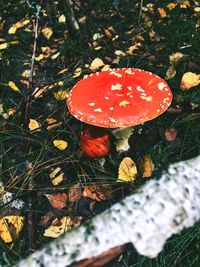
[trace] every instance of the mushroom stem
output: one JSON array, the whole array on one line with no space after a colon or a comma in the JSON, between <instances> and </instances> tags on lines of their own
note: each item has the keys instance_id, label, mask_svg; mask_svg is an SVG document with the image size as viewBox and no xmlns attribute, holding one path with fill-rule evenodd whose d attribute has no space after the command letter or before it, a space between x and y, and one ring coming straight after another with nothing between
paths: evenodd
<instances>
[{"instance_id":1,"label":"mushroom stem","mask_svg":"<svg viewBox=\"0 0 200 267\"><path fill-rule=\"evenodd\" d=\"M133 132L133 127L129 127L123 128L125 127L122 127L112 130L112 134L113 134L115 138L115 144L117 153L118 152L125 152L129 150L130 146L128 141Z\"/></svg>"}]
</instances>

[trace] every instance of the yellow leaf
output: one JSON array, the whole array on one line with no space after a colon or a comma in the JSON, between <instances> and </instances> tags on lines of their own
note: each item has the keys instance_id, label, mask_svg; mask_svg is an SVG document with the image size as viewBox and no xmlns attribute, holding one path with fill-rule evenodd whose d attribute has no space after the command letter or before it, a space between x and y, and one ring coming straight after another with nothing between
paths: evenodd
<instances>
[{"instance_id":1,"label":"yellow leaf","mask_svg":"<svg viewBox=\"0 0 200 267\"><path fill-rule=\"evenodd\" d=\"M44 54L40 54L39 56L35 57L36 62L37 61L40 61L46 57Z\"/></svg>"},{"instance_id":2,"label":"yellow leaf","mask_svg":"<svg viewBox=\"0 0 200 267\"><path fill-rule=\"evenodd\" d=\"M63 13L60 17L59 15L58 22L61 23L65 23L66 22L66 18L64 14Z\"/></svg>"},{"instance_id":3,"label":"yellow leaf","mask_svg":"<svg viewBox=\"0 0 200 267\"><path fill-rule=\"evenodd\" d=\"M58 100L61 100L59 101L66 99L67 95L67 91L65 90L61 90L59 91L54 93L54 97Z\"/></svg>"},{"instance_id":4,"label":"yellow leaf","mask_svg":"<svg viewBox=\"0 0 200 267\"><path fill-rule=\"evenodd\" d=\"M65 150L67 148L68 144L66 141L62 140L54 140L53 142L54 146L58 148L60 150Z\"/></svg>"},{"instance_id":5,"label":"yellow leaf","mask_svg":"<svg viewBox=\"0 0 200 267\"><path fill-rule=\"evenodd\" d=\"M172 78L176 75L176 71L173 65L169 67L166 72L165 76L165 80L168 80Z\"/></svg>"},{"instance_id":6,"label":"yellow leaf","mask_svg":"<svg viewBox=\"0 0 200 267\"><path fill-rule=\"evenodd\" d=\"M181 4L180 3L180 8L184 8L185 9L189 7L190 7L190 2L187 0L183 0Z\"/></svg>"},{"instance_id":7,"label":"yellow leaf","mask_svg":"<svg viewBox=\"0 0 200 267\"><path fill-rule=\"evenodd\" d=\"M8 47L8 43L5 42L5 43L0 44L0 50L6 49Z\"/></svg>"},{"instance_id":8,"label":"yellow leaf","mask_svg":"<svg viewBox=\"0 0 200 267\"><path fill-rule=\"evenodd\" d=\"M58 72L58 74L62 74L68 71L68 68L66 68Z\"/></svg>"},{"instance_id":9,"label":"yellow leaf","mask_svg":"<svg viewBox=\"0 0 200 267\"><path fill-rule=\"evenodd\" d=\"M117 182L129 182L134 181L137 175L137 169L135 164L133 160L129 157L125 157L121 162L119 166L118 173L118 177Z\"/></svg>"},{"instance_id":10,"label":"yellow leaf","mask_svg":"<svg viewBox=\"0 0 200 267\"><path fill-rule=\"evenodd\" d=\"M54 169L49 175L50 178L52 183L54 184L52 185L57 185L61 183L62 182L64 177L64 173L60 171L62 170L60 169L62 168L58 167Z\"/></svg>"},{"instance_id":11,"label":"yellow leaf","mask_svg":"<svg viewBox=\"0 0 200 267\"><path fill-rule=\"evenodd\" d=\"M9 108L8 111L8 115L10 116L14 116L12 115L16 114L17 110L14 108Z\"/></svg>"},{"instance_id":12,"label":"yellow leaf","mask_svg":"<svg viewBox=\"0 0 200 267\"><path fill-rule=\"evenodd\" d=\"M200 73L199 75L191 72L188 72L184 74L181 81L181 86L180 86L182 90L187 90L191 88L199 85L200 83Z\"/></svg>"},{"instance_id":13,"label":"yellow leaf","mask_svg":"<svg viewBox=\"0 0 200 267\"><path fill-rule=\"evenodd\" d=\"M17 32L17 27L14 25L10 27L8 31L8 34L15 34L16 30Z\"/></svg>"},{"instance_id":14,"label":"yellow leaf","mask_svg":"<svg viewBox=\"0 0 200 267\"><path fill-rule=\"evenodd\" d=\"M141 171L142 175L142 178L146 178L151 176L154 169L154 165L152 160L150 156L149 155L145 155L140 161L139 163L139 167Z\"/></svg>"},{"instance_id":15,"label":"yellow leaf","mask_svg":"<svg viewBox=\"0 0 200 267\"><path fill-rule=\"evenodd\" d=\"M35 120L34 119L30 119L29 124L28 126L30 130L35 130L39 128L41 126L40 123L39 123Z\"/></svg>"},{"instance_id":16,"label":"yellow leaf","mask_svg":"<svg viewBox=\"0 0 200 267\"><path fill-rule=\"evenodd\" d=\"M167 15L166 11L162 8L157 8L158 13L159 13L162 18L166 17Z\"/></svg>"},{"instance_id":17,"label":"yellow leaf","mask_svg":"<svg viewBox=\"0 0 200 267\"><path fill-rule=\"evenodd\" d=\"M48 39L50 39L51 35L52 37L53 32L51 28L47 27L46 27L42 29L42 32L44 36Z\"/></svg>"},{"instance_id":18,"label":"yellow leaf","mask_svg":"<svg viewBox=\"0 0 200 267\"><path fill-rule=\"evenodd\" d=\"M15 33L19 27L20 28L21 28L27 25L28 23L29 25L30 20L26 19L22 19L22 20L14 24L9 28L8 33L9 34L15 34Z\"/></svg>"},{"instance_id":19,"label":"yellow leaf","mask_svg":"<svg viewBox=\"0 0 200 267\"><path fill-rule=\"evenodd\" d=\"M176 4L171 2L172 3L167 4L167 8L171 11L172 10L176 7Z\"/></svg>"},{"instance_id":20,"label":"yellow leaf","mask_svg":"<svg viewBox=\"0 0 200 267\"><path fill-rule=\"evenodd\" d=\"M60 52L57 53L51 56L51 59L56 59L60 54Z\"/></svg>"},{"instance_id":21,"label":"yellow leaf","mask_svg":"<svg viewBox=\"0 0 200 267\"><path fill-rule=\"evenodd\" d=\"M13 90L17 92L20 92L19 88L16 86L14 82L10 81L9 80L8 85L12 90Z\"/></svg>"},{"instance_id":22,"label":"yellow leaf","mask_svg":"<svg viewBox=\"0 0 200 267\"><path fill-rule=\"evenodd\" d=\"M0 219L0 237L5 241L3 242L9 243L13 241L18 237L18 235L22 229L24 224L24 217L20 216L15 216L15 215L13 216L5 216Z\"/></svg>"},{"instance_id":23,"label":"yellow leaf","mask_svg":"<svg viewBox=\"0 0 200 267\"><path fill-rule=\"evenodd\" d=\"M80 68L76 68L74 72L73 78L74 76L75 78L80 76L82 72L82 69Z\"/></svg>"},{"instance_id":24,"label":"yellow leaf","mask_svg":"<svg viewBox=\"0 0 200 267\"><path fill-rule=\"evenodd\" d=\"M73 223L72 219L68 216L66 216L59 220L57 218L53 221L51 226L45 230L44 235L46 237L56 238L63 234L65 232L72 228Z\"/></svg>"},{"instance_id":25,"label":"yellow leaf","mask_svg":"<svg viewBox=\"0 0 200 267\"><path fill-rule=\"evenodd\" d=\"M105 65L103 61L99 58L95 58L92 62L90 66L91 71L92 70L95 70L99 68L100 67L104 66Z\"/></svg>"}]
</instances>

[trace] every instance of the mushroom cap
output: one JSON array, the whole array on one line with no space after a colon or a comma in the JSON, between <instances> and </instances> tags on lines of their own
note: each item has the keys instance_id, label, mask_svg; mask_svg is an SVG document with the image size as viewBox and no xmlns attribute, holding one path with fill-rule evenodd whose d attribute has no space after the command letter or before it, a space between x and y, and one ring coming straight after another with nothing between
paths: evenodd
<instances>
[{"instance_id":1,"label":"mushroom cap","mask_svg":"<svg viewBox=\"0 0 200 267\"><path fill-rule=\"evenodd\" d=\"M70 92L67 100L67 104L70 112L73 116L82 121L89 124L101 127L112 128L134 126L150 120L160 115L169 107L172 100L172 93L167 83L160 77L150 72L139 69L129 68L118 68L95 73L85 77L76 84Z\"/></svg>"}]
</instances>

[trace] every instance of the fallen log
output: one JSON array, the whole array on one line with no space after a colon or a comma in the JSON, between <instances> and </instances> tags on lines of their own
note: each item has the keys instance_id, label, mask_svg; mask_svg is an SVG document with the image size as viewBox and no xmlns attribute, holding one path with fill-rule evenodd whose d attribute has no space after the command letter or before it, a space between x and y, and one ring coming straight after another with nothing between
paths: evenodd
<instances>
[{"instance_id":1,"label":"fallen log","mask_svg":"<svg viewBox=\"0 0 200 267\"><path fill-rule=\"evenodd\" d=\"M151 258L156 257L163 247L167 239L174 234L179 233L185 228L193 226L200 218L200 156L193 159L173 164L162 174L160 179L153 179L148 182L134 194L123 199L123 200L78 228L68 232L45 247L41 250L34 253L26 259L19 262L18 267L37 267L41 266L54 267L63 267L82 260L94 257L112 248L131 242L139 253Z\"/></svg>"}]
</instances>

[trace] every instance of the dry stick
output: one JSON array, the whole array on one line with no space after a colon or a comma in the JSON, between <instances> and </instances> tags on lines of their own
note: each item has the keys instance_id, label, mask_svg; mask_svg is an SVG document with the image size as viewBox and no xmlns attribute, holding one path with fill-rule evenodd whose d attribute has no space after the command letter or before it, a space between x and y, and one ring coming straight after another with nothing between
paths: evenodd
<instances>
[{"instance_id":1,"label":"dry stick","mask_svg":"<svg viewBox=\"0 0 200 267\"><path fill-rule=\"evenodd\" d=\"M42 266L55 267L65 267L75 262L94 257L111 248L119 246L128 243L132 243L136 250L141 254L151 258L156 257L163 247L167 239L173 235L179 233L185 228L193 226L196 222L200 220L200 156L193 159L177 163L170 165L167 171L163 173L159 180L151 180L144 185L138 192L125 198L120 202L115 204L110 208L101 214L95 217L86 224L79 227L65 234L48 245L41 250L36 252L18 264L17 267L37 267Z\"/></svg>"},{"instance_id":2,"label":"dry stick","mask_svg":"<svg viewBox=\"0 0 200 267\"><path fill-rule=\"evenodd\" d=\"M22 104L22 113L21 118L22 124L24 129L28 130L28 127L30 119L30 109L31 97L33 89L33 77L35 62L35 58L37 45L38 31L38 18L37 18L33 21L34 37L33 52L32 54L30 71L30 75L27 88L28 92ZM28 201L30 209L27 214L28 234L28 251L29 255L31 253L33 248L34 248L34 238L35 234L34 223L33 214L31 209L32 205L32 195L28 195ZM30 175L30 177L28 185L28 189L31 191L33 188L33 182ZM32 147L30 145L27 152L29 153L32 151Z\"/></svg>"}]
</instances>

